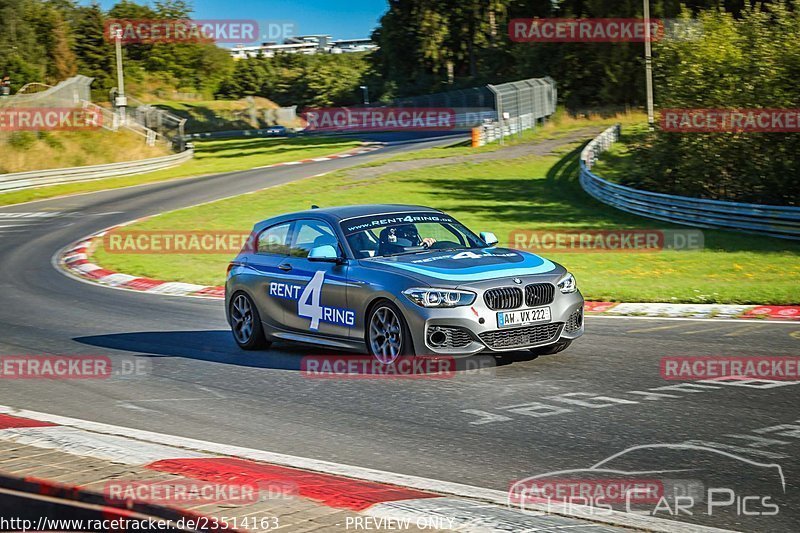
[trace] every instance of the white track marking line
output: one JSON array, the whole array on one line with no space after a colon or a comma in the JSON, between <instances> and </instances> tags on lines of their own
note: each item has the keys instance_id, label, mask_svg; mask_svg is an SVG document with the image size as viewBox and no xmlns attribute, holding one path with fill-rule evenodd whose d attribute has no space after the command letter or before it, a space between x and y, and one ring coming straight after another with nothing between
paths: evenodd
<instances>
[{"instance_id":1,"label":"white track marking line","mask_svg":"<svg viewBox=\"0 0 800 533\"><path fill-rule=\"evenodd\" d=\"M727 329L726 325L722 325L714 327L703 329L684 332L681 332L682 335L689 335L705 333L715 331L725 330Z\"/></svg>"},{"instance_id":2,"label":"white track marking line","mask_svg":"<svg viewBox=\"0 0 800 533\"><path fill-rule=\"evenodd\" d=\"M762 329L765 324L761 323L757 324L749 324L732 332L722 335L725 337L734 337L748 334L758 330Z\"/></svg>"},{"instance_id":3,"label":"white track marking line","mask_svg":"<svg viewBox=\"0 0 800 533\"><path fill-rule=\"evenodd\" d=\"M624 333L642 333L656 331L672 329L686 326L683 324L675 324L674 325L658 326L638 329L630 330Z\"/></svg>"},{"instance_id":4,"label":"white track marking line","mask_svg":"<svg viewBox=\"0 0 800 533\"><path fill-rule=\"evenodd\" d=\"M208 457L208 455L164 445L131 440L122 436L104 434L86 431L74 427L60 426L49 427L15 428L0 430L0 440L33 446L39 448L61 451L73 455L89 457L132 465L142 465L161 460L177 458L189 453L191 457Z\"/></svg>"},{"instance_id":5,"label":"white track marking line","mask_svg":"<svg viewBox=\"0 0 800 533\"><path fill-rule=\"evenodd\" d=\"M14 220L25 220L47 218L53 218L59 216L62 212L22 212L10 211L8 212L0 212L0 219L11 221Z\"/></svg>"},{"instance_id":6,"label":"white track marking line","mask_svg":"<svg viewBox=\"0 0 800 533\"><path fill-rule=\"evenodd\" d=\"M202 453L225 455L324 473L450 495L479 500L507 507L508 493L504 491L349 465L229 445L88 421L23 409L0 406L0 413L42 421L99 434L105 439L109 436L124 437L146 443L184 449L173 458L180 458L185 453ZM610 510L607 515L598 516L595 509L571 505L562 509L557 506L550 508L551 514L664 533L681 533L687 531L720 532L725 530L694 525L646 516L634 515ZM528 509L535 512L548 511L547 505L529 505Z\"/></svg>"},{"instance_id":7,"label":"white track marking line","mask_svg":"<svg viewBox=\"0 0 800 533\"><path fill-rule=\"evenodd\" d=\"M601 319L624 320L650 320L673 321L689 321L712 322L724 322L734 324L740 324L756 322L760 324L769 325L779 325L800 326L800 321L782 320L777 319L775 320L752 318L691 318L669 317L630 316L619 316L595 315L587 313L585 316L586 319Z\"/></svg>"},{"instance_id":8,"label":"white track marking line","mask_svg":"<svg viewBox=\"0 0 800 533\"><path fill-rule=\"evenodd\" d=\"M225 397L221 397L213 398L203 397L201 398L164 398L132 400L127 400L126 402L135 404L149 402L168 402L191 401L213 401L219 399L228 399Z\"/></svg>"}]
</instances>

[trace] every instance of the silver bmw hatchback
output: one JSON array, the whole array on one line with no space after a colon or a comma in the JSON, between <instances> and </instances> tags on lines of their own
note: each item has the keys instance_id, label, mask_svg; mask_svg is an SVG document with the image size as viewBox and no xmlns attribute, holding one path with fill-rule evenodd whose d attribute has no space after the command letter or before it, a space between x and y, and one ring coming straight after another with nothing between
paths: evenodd
<instances>
[{"instance_id":1,"label":"silver bmw hatchback","mask_svg":"<svg viewBox=\"0 0 800 533\"><path fill-rule=\"evenodd\" d=\"M489 231L477 235L443 211L425 207L404 205L359 205L307 210L271 218L255 224L249 245L229 264L226 285L226 314L236 342L244 350L263 349L275 341L301 342L337 349L364 351L385 362L403 355L454 355L527 350L542 354L559 352L584 333L583 300L573 276L561 265L531 253L496 246L499 240Z\"/></svg>"}]
</instances>

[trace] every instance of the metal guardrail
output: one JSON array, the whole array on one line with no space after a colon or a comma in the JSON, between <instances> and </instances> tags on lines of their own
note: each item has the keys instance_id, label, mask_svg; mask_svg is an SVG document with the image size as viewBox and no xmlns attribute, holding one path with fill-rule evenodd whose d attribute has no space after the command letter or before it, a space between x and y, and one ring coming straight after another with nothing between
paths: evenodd
<instances>
[{"instance_id":1,"label":"metal guardrail","mask_svg":"<svg viewBox=\"0 0 800 533\"><path fill-rule=\"evenodd\" d=\"M580 155L580 184L585 191L597 200L623 211L658 220L697 227L734 230L800 241L800 208L796 207L754 204L694 198L639 190L607 181L592 173L591 169L600 154L608 149L620 136L620 124L609 128L587 144Z\"/></svg>"},{"instance_id":2,"label":"metal guardrail","mask_svg":"<svg viewBox=\"0 0 800 533\"><path fill-rule=\"evenodd\" d=\"M40 170L6 174L0 174L0 192L5 192L25 189L47 185L56 185L75 182L139 174L171 167L189 160L193 157L193 150L190 149L180 153L154 158L100 165L57 169Z\"/></svg>"}]
</instances>

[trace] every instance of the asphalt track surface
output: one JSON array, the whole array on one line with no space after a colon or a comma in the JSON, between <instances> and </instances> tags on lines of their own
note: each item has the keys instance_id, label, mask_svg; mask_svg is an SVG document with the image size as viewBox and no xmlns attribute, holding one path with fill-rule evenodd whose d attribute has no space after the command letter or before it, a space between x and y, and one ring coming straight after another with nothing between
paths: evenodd
<instances>
[{"instance_id":1,"label":"asphalt track surface","mask_svg":"<svg viewBox=\"0 0 800 533\"><path fill-rule=\"evenodd\" d=\"M638 477L700 482L704 488L729 488L732 505L714 507L708 517L707 498L698 498L687 513L674 519L746 531L797 531L800 527L800 465L796 457L800 435L800 385L794 383L683 384L662 379L659 366L661 357L699 355L799 355L800 324L759 322L588 317L586 335L563 354L532 359L524 354L468 361L484 370L457 373L450 379L356 380L309 379L297 371L301 355L322 353L298 346L276 345L268 352L244 353L234 346L220 301L163 296L108 289L69 278L52 266L52 258L61 248L92 232L136 218L249 191L443 142L437 138L419 143L398 143L361 157L159 183L0 208L0 355L109 355L116 365L139 360L145 371L103 380L0 380L0 404L128 427L503 490L516 480L565 469L583 469L637 445L682 444L678 447L633 449L609 463L620 471L662 472ZM744 516L744 511L769 511L764 496L781 504L775 516ZM773 467L779 464L785 479L785 493ZM662 507L657 516L668 518L671 513ZM35 213L23 218L12 213Z\"/></svg>"}]
</instances>

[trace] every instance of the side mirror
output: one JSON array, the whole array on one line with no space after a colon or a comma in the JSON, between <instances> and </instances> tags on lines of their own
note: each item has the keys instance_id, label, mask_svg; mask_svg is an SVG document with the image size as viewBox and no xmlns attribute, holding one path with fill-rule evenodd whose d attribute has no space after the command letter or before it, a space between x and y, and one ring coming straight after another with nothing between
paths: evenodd
<instances>
[{"instance_id":1,"label":"side mirror","mask_svg":"<svg viewBox=\"0 0 800 533\"><path fill-rule=\"evenodd\" d=\"M497 244L499 241L495 234L491 232L481 232L479 236L487 245L491 246Z\"/></svg>"},{"instance_id":2,"label":"side mirror","mask_svg":"<svg viewBox=\"0 0 800 533\"><path fill-rule=\"evenodd\" d=\"M335 247L330 245L321 245L323 246L318 246L311 249L307 257L309 261L330 262L339 262L340 258Z\"/></svg>"}]
</instances>

